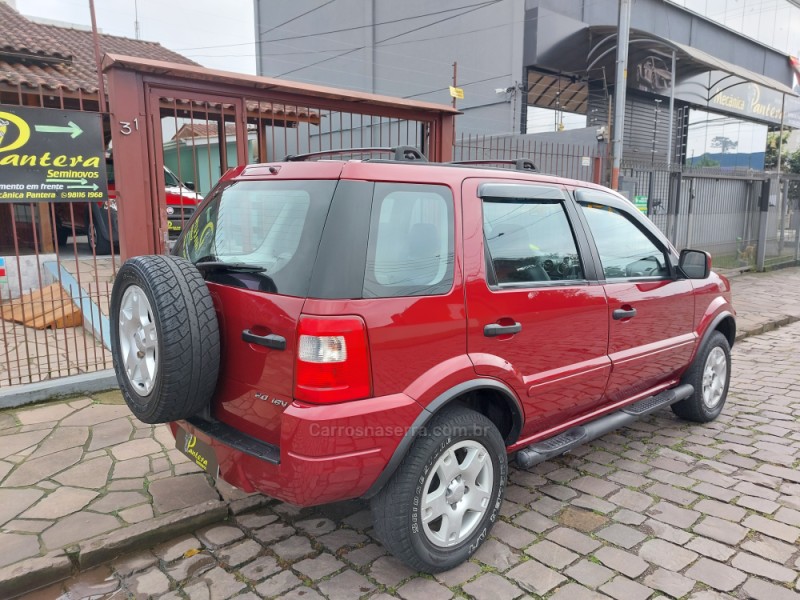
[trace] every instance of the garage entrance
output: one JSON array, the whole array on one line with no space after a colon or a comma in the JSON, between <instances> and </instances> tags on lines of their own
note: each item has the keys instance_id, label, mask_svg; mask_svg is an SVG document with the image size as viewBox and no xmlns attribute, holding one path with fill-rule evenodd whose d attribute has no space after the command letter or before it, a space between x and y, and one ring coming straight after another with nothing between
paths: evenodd
<instances>
[{"instance_id":1,"label":"garage entrance","mask_svg":"<svg viewBox=\"0 0 800 600\"><path fill-rule=\"evenodd\" d=\"M212 70L185 65L106 54L103 67L108 79L111 131L120 228L120 257L165 252L201 199L228 168L239 165L283 160L287 155L353 148L352 158L360 158L359 148L413 146L435 161L451 160L454 109L448 106Z\"/></svg>"}]
</instances>

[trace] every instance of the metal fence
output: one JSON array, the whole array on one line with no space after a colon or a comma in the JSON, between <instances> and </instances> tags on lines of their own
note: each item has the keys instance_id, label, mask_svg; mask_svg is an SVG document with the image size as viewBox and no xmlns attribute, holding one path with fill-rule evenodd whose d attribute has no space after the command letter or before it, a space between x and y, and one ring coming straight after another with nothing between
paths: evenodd
<instances>
[{"instance_id":1,"label":"metal fence","mask_svg":"<svg viewBox=\"0 0 800 600\"><path fill-rule=\"evenodd\" d=\"M0 389L15 385L109 368L112 364L108 343L108 300L111 282L119 264L116 213L107 195L92 202L0 202ZM96 99L82 93L24 88L0 88L0 108L18 106L97 113L99 109ZM110 138L107 119L104 123L104 139Z\"/></svg>"},{"instance_id":2,"label":"metal fence","mask_svg":"<svg viewBox=\"0 0 800 600\"><path fill-rule=\"evenodd\" d=\"M412 145L439 158L452 145L453 160L494 160L531 159L541 172L597 183L607 183L608 163L604 145L559 144L520 136L456 136L433 116L407 107L393 114L391 108L286 92L245 89L243 83L220 84L212 90L206 81L204 89L146 87L148 94L122 94L124 100L146 98L147 106L126 107L125 114L147 114L144 122L121 123L103 115L103 144L114 138L114 154L108 158L109 196L90 203L0 202L0 388L108 368L112 365L110 352L109 295L131 218L135 220L134 235L158 241L165 246L178 235L197 204L227 168L239 164L280 160L287 154L369 146ZM625 192L680 249L688 246L711 251L717 269L764 268L797 261L800 256L800 178L762 173L625 164L622 171ZM0 105L99 112L97 101L82 95L20 88L0 90ZM139 190L124 197L123 181L113 176L124 164L129 182L138 178ZM146 129L147 142L133 141L138 128ZM138 151L123 153L130 142L141 145ZM141 170L131 174L132 164ZM115 198L124 210L115 208Z\"/></svg>"},{"instance_id":3,"label":"metal fence","mask_svg":"<svg viewBox=\"0 0 800 600\"><path fill-rule=\"evenodd\" d=\"M744 170L738 171L715 169L670 168L656 165L624 164L621 173L623 177L621 187L679 249L690 247L711 252L715 268L722 270L760 269L795 263L800 257L798 230L800 219L797 199L792 196L798 176Z\"/></svg>"},{"instance_id":4,"label":"metal fence","mask_svg":"<svg viewBox=\"0 0 800 600\"><path fill-rule=\"evenodd\" d=\"M800 176L755 171L714 168L694 168L678 165L670 166L652 163L623 163L619 190L652 220L678 249L690 247L710 251L716 270L727 271L770 268L800 262ZM526 158L534 162L540 172L590 182L608 184L608 162L605 145L561 144L520 135L505 136L462 135L454 139L453 160L510 160Z\"/></svg>"},{"instance_id":5,"label":"metal fence","mask_svg":"<svg viewBox=\"0 0 800 600\"><path fill-rule=\"evenodd\" d=\"M528 136L515 135L511 136L466 135L462 134L454 140L453 160L459 161L480 160L513 160L523 158L531 160L539 172L569 178L599 183L603 181L606 168L607 156L598 144L566 144L537 140Z\"/></svg>"},{"instance_id":6,"label":"metal fence","mask_svg":"<svg viewBox=\"0 0 800 600\"><path fill-rule=\"evenodd\" d=\"M282 160L288 154L374 146L414 146L439 160L448 158L452 133L451 108L380 97L327 93L290 82L264 89L246 77L214 81L183 66L164 63L169 73L136 72L135 60L117 71L108 71L110 111L103 115L103 139L97 142L107 149L109 194L90 203L47 202L0 203L0 391L11 386L111 368L109 302L114 277L123 257L167 250L203 198L228 168L246 164ZM100 112L96 96L46 89L0 87L0 106Z\"/></svg>"}]
</instances>

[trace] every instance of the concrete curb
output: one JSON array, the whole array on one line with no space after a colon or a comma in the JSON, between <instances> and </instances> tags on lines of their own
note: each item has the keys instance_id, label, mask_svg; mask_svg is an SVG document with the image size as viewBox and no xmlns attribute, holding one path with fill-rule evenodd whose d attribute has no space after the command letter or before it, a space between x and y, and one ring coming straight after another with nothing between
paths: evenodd
<instances>
[{"instance_id":1,"label":"concrete curb","mask_svg":"<svg viewBox=\"0 0 800 600\"><path fill-rule=\"evenodd\" d=\"M790 315L786 315L778 319L774 319L747 329L737 331L736 338L736 342L746 338L762 334L796 322L800 321L800 317Z\"/></svg>"},{"instance_id":2,"label":"concrete curb","mask_svg":"<svg viewBox=\"0 0 800 600\"><path fill-rule=\"evenodd\" d=\"M72 575L72 563L63 550L59 550L40 557L29 559L0 569L0 598L14 598L37 589L53 584L66 579Z\"/></svg>"},{"instance_id":3,"label":"concrete curb","mask_svg":"<svg viewBox=\"0 0 800 600\"><path fill-rule=\"evenodd\" d=\"M77 573L110 561L125 553L156 545L167 540L192 531L197 528L224 520L228 515L229 503L219 500L212 500L137 524L78 544L76 552L68 554L63 550L55 551L45 556L26 560L0 569L0 598L13 598L64 580Z\"/></svg>"},{"instance_id":4,"label":"concrete curb","mask_svg":"<svg viewBox=\"0 0 800 600\"><path fill-rule=\"evenodd\" d=\"M125 553L147 547L151 547L169 538L187 533L197 528L225 519L228 514L228 505L225 501L212 500L184 509L115 531L115 532L80 543L76 562L79 572L111 560Z\"/></svg>"},{"instance_id":5,"label":"concrete curb","mask_svg":"<svg viewBox=\"0 0 800 600\"><path fill-rule=\"evenodd\" d=\"M0 409L13 408L46 400L62 398L68 396L105 391L118 388L116 376L113 369L105 370L15 386L0 392Z\"/></svg>"}]
</instances>

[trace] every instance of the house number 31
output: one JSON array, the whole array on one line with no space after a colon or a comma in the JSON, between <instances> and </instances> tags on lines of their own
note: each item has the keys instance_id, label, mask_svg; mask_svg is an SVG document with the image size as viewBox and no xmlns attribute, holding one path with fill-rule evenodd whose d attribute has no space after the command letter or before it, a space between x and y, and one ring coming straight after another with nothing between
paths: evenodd
<instances>
[{"instance_id":1,"label":"house number 31","mask_svg":"<svg viewBox=\"0 0 800 600\"><path fill-rule=\"evenodd\" d=\"M120 130L122 134L126 136L131 134L134 130L139 131L138 118L134 118L132 122L120 121Z\"/></svg>"}]
</instances>

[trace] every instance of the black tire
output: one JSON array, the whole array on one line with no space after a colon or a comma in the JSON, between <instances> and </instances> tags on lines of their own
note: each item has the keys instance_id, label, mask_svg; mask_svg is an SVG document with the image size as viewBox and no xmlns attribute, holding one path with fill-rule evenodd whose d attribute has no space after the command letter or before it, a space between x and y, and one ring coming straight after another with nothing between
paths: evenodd
<instances>
[{"instance_id":1,"label":"black tire","mask_svg":"<svg viewBox=\"0 0 800 600\"><path fill-rule=\"evenodd\" d=\"M413 569L433 573L451 569L469 558L486 538L497 519L504 495L508 470L505 444L495 425L483 415L462 406L447 409L434 417L414 442L402 462L386 485L371 501L375 532L390 552ZM422 507L427 478L441 456L451 448L466 440L478 441L486 450L492 466L491 490L486 511L464 540L451 547L444 548L431 542L422 525Z\"/></svg>"},{"instance_id":2,"label":"black tire","mask_svg":"<svg viewBox=\"0 0 800 600\"><path fill-rule=\"evenodd\" d=\"M90 245L93 249L96 255L107 255L111 254L111 242L100 231L96 223L93 223L92 230L89 235L89 239Z\"/></svg>"},{"instance_id":3,"label":"black tire","mask_svg":"<svg viewBox=\"0 0 800 600\"><path fill-rule=\"evenodd\" d=\"M134 415L143 422L153 424L180 420L198 413L208 406L216 385L219 371L220 349L218 323L210 294L204 280L193 264L184 259L170 256L141 256L128 260L118 271L113 287L111 301L111 341L114 366L123 397ZM126 291L136 285L132 292L143 291L151 309L157 338L154 344L156 369L149 392L132 381L125 368L120 340L120 316L121 304Z\"/></svg>"},{"instance_id":4,"label":"black tire","mask_svg":"<svg viewBox=\"0 0 800 600\"><path fill-rule=\"evenodd\" d=\"M60 224L56 226L56 234L57 242L59 246L64 246L67 242L68 238L72 235L71 229L70 229Z\"/></svg>"},{"instance_id":5,"label":"black tire","mask_svg":"<svg viewBox=\"0 0 800 600\"><path fill-rule=\"evenodd\" d=\"M692 364L682 379L682 383L687 383L694 386L693 395L670 406L674 414L685 420L701 423L711 422L717 418L723 409L726 399L729 387L731 372L730 346L726 337L718 331L714 331L707 339L699 350ZM704 373L709 356L718 348L724 356L725 366L725 376L721 397L711 408L704 400Z\"/></svg>"}]
</instances>

